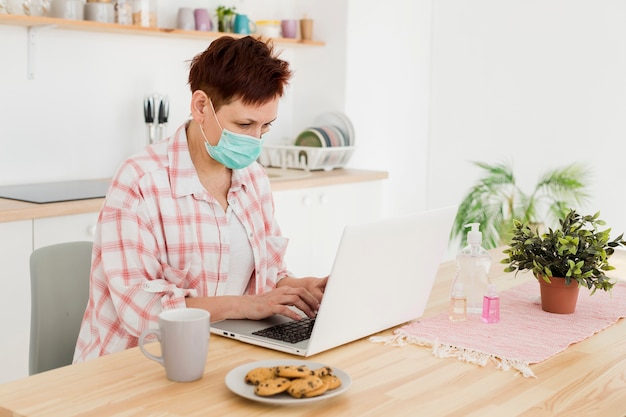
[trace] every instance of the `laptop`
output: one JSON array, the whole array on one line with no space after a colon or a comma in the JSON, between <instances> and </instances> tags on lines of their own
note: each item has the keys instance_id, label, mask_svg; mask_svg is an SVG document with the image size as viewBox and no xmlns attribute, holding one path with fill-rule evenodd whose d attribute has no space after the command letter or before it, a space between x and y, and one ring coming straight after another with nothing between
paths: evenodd
<instances>
[{"instance_id":1,"label":"laptop","mask_svg":"<svg viewBox=\"0 0 626 417\"><path fill-rule=\"evenodd\" d=\"M421 317L429 298L433 283L447 246L456 207L448 207L360 224L349 225L345 227L317 316L313 321L305 319L297 321L278 315L263 320L229 319L211 323L211 333L244 342L296 355L308 357ZM283 341L276 338L290 333L283 330L274 332L274 326L292 326L302 324L309 328L310 338Z\"/></svg>"}]
</instances>

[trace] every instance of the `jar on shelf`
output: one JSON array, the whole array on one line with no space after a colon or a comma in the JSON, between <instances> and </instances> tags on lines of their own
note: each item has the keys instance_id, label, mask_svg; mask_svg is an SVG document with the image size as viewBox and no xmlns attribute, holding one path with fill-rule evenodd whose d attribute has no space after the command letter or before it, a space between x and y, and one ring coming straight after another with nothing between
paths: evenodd
<instances>
[{"instance_id":1,"label":"jar on shelf","mask_svg":"<svg viewBox=\"0 0 626 417\"><path fill-rule=\"evenodd\" d=\"M114 4L115 10L115 23L125 25L129 25L133 24L133 9L132 0L115 0Z\"/></svg>"},{"instance_id":2,"label":"jar on shelf","mask_svg":"<svg viewBox=\"0 0 626 417\"><path fill-rule=\"evenodd\" d=\"M281 22L278 20L260 20L256 22L256 29L257 27L256 33L262 36L272 38L279 38L281 35Z\"/></svg>"},{"instance_id":3,"label":"jar on shelf","mask_svg":"<svg viewBox=\"0 0 626 417\"><path fill-rule=\"evenodd\" d=\"M148 27L157 27L157 9L156 0L133 0L132 11L132 24L137 26Z\"/></svg>"}]
</instances>

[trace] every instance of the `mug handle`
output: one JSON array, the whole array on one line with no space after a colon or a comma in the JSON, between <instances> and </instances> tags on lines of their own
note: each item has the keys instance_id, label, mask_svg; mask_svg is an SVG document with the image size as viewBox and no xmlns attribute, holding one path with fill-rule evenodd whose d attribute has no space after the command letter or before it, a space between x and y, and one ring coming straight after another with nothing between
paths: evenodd
<instances>
[{"instance_id":1,"label":"mug handle","mask_svg":"<svg viewBox=\"0 0 626 417\"><path fill-rule=\"evenodd\" d=\"M140 349L145 356L159 363L165 367L165 364L162 356L157 356L147 351L144 347L144 341L146 337L152 334L156 335L158 341L161 342L161 335L159 329L148 329L143 331L139 338L138 344Z\"/></svg>"},{"instance_id":2,"label":"mug handle","mask_svg":"<svg viewBox=\"0 0 626 417\"><path fill-rule=\"evenodd\" d=\"M256 33L257 29L257 25L256 24L253 20L249 20L250 33L252 34Z\"/></svg>"}]
</instances>

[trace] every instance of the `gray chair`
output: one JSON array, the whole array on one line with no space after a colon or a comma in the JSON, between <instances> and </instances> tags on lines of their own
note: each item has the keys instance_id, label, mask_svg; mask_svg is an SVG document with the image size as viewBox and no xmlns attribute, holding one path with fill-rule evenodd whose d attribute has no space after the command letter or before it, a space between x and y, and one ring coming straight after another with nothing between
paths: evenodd
<instances>
[{"instance_id":1,"label":"gray chair","mask_svg":"<svg viewBox=\"0 0 626 417\"><path fill-rule=\"evenodd\" d=\"M36 249L30 257L31 295L31 315L29 373L31 375L71 364L80 327L89 296L89 280L93 242L81 241L56 244Z\"/></svg>"}]
</instances>

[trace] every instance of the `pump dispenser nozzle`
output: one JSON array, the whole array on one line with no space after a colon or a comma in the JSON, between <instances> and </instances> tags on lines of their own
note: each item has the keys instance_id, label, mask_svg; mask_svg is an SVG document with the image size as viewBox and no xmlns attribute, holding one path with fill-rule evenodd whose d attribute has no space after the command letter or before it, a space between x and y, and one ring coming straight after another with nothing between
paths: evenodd
<instances>
[{"instance_id":1,"label":"pump dispenser nozzle","mask_svg":"<svg viewBox=\"0 0 626 417\"><path fill-rule=\"evenodd\" d=\"M480 223L471 223L464 226L465 227L471 227L471 229L469 233L468 231L467 238L467 243L470 244L478 244L478 245L482 244L482 234L479 229L480 225Z\"/></svg>"}]
</instances>

